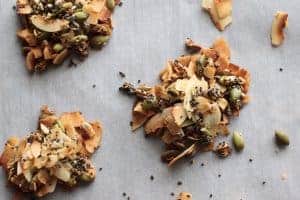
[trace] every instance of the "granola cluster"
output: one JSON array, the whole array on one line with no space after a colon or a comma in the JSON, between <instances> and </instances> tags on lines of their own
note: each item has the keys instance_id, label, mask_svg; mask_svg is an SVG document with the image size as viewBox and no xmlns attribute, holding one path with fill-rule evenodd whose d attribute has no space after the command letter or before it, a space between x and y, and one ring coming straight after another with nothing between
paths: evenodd
<instances>
[{"instance_id":1,"label":"granola cluster","mask_svg":"<svg viewBox=\"0 0 300 200\"><path fill-rule=\"evenodd\" d=\"M39 128L28 136L22 139L16 137L12 137L6 142L5 147L0 159L1 164L7 173L8 181L13 184L24 192L31 192L40 197L52 192L56 189L57 182L69 186L74 186L80 181L91 181L95 178L96 172L95 168L91 162L90 157L99 146L102 138L102 129L99 122L87 122L80 112L63 113L60 117L57 116L45 106L41 110L41 114L39 120Z\"/></svg>"},{"instance_id":2,"label":"granola cluster","mask_svg":"<svg viewBox=\"0 0 300 200\"><path fill-rule=\"evenodd\" d=\"M119 89L130 95L135 95L137 100L133 108L132 119L132 130L135 130L144 125L145 135L158 137L165 143L165 150L162 154L162 160L170 166L180 159L187 156L192 156L201 151L209 151L214 149L214 141L217 135L227 135L229 132L227 127L230 117L238 116L240 109L250 100L247 94L250 81L250 75L248 71L235 65L230 62L230 50L228 44L222 39L216 40L211 48L204 48L196 44L188 38L185 45L194 52L190 54L182 56L175 60L171 60L160 74L161 83L153 87L142 85L135 87L127 82ZM228 156L231 150L226 143L221 143L215 151L222 157Z\"/></svg>"},{"instance_id":3,"label":"granola cluster","mask_svg":"<svg viewBox=\"0 0 300 200\"><path fill-rule=\"evenodd\" d=\"M111 36L113 27L111 17L115 5L119 3L119 0L17 0L16 10L22 25L22 29L17 32L18 37L22 40L24 45L23 49L26 56L26 63L27 69L31 72L44 71L48 66L61 64L69 55L73 54L82 58L88 56L89 51L89 47L99 48L107 43Z\"/></svg>"}]
</instances>

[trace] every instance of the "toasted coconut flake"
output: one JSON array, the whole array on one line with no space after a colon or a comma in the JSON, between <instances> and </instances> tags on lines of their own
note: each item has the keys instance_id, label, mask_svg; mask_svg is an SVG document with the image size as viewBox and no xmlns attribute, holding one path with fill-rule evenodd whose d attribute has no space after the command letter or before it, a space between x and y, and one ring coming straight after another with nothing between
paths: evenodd
<instances>
[{"instance_id":1,"label":"toasted coconut flake","mask_svg":"<svg viewBox=\"0 0 300 200\"><path fill-rule=\"evenodd\" d=\"M282 44L285 37L284 36L284 29L287 27L288 23L288 13L280 11L278 11L275 16L273 20L271 33L271 37L272 45L276 47L281 45Z\"/></svg>"},{"instance_id":2,"label":"toasted coconut flake","mask_svg":"<svg viewBox=\"0 0 300 200\"><path fill-rule=\"evenodd\" d=\"M17 13L20 15L27 15L32 13L32 9L30 5L28 0L17 0L17 4L16 2L17 8Z\"/></svg>"},{"instance_id":3,"label":"toasted coconut flake","mask_svg":"<svg viewBox=\"0 0 300 200\"><path fill-rule=\"evenodd\" d=\"M37 43L36 38L33 33L31 33L29 29L21 29L23 30L19 30L17 33L17 36L27 43L30 46L35 46Z\"/></svg>"},{"instance_id":4,"label":"toasted coconut flake","mask_svg":"<svg viewBox=\"0 0 300 200\"><path fill-rule=\"evenodd\" d=\"M196 147L196 144L194 144L192 145L183 152L177 156L170 162L168 164L169 168L170 167L177 161L182 158L191 154L195 151Z\"/></svg>"},{"instance_id":5,"label":"toasted coconut flake","mask_svg":"<svg viewBox=\"0 0 300 200\"><path fill-rule=\"evenodd\" d=\"M192 200L192 195L190 193L186 192L181 192L177 198L177 200Z\"/></svg>"},{"instance_id":6,"label":"toasted coconut flake","mask_svg":"<svg viewBox=\"0 0 300 200\"><path fill-rule=\"evenodd\" d=\"M228 26L232 21L232 15L231 17L232 9L232 4L231 0L203 0L202 3L202 7L209 13L212 20L217 28L221 31L223 31L227 25Z\"/></svg>"},{"instance_id":7,"label":"toasted coconut flake","mask_svg":"<svg viewBox=\"0 0 300 200\"><path fill-rule=\"evenodd\" d=\"M33 143L31 145L31 152L33 156L33 157L38 158L36 157L40 156L41 152L41 143L37 141L33 141Z\"/></svg>"}]
</instances>

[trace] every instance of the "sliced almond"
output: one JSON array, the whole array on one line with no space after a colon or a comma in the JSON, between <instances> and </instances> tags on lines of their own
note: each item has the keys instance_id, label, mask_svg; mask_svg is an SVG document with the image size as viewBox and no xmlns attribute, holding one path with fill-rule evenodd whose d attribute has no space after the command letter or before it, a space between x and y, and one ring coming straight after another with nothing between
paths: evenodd
<instances>
[{"instance_id":1,"label":"sliced almond","mask_svg":"<svg viewBox=\"0 0 300 200\"><path fill-rule=\"evenodd\" d=\"M275 16L272 23L271 37L272 45L276 47L281 45L283 43L284 37L284 29L287 27L288 23L288 13L280 11L278 11Z\"/></svg>"},{"instance_id":2,"label":"sliced almond","mask_svg":"<svg viewBox=\"0 0 300 200\"><path fill-rule=\"evenodd\" d=\"M33 141L33 143L31 145L31 150L32 154L36 159L39 155L40 157L41 151L41 143L37 141Z\"/></svg>"}]
</instances>

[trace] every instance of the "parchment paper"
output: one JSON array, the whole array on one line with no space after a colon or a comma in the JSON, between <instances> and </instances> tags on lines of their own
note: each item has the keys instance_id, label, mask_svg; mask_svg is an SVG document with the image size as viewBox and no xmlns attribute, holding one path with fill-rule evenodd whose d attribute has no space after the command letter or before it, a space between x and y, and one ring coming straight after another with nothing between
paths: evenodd
<instances>
[{"instance_id":1,"label":"parchment paper","mask_svg":"<svg viewBox=\"0 0 300 200\"><path fill-rule=\"evenodd\" d=\"M116 9L113 17L115 27L112 39L107 46L100 51L91 52L90 57L76 67L68 68L67 65L49 70L45 73L29 75L24 67L24 58L21 53L20 45L15 35L18 25L18 21L12 8L14 0L0 0L0 39L1 43L0 56L1 67L0 80L0 123L0 143L2 148L7 138L12 135L23 136L36 128L40 105L47 104L59 112L81 110L89 120L100 119L104 126L104 137L102 146L93 157L96 167L103 168L93 183L70 191L59 189L44 199L77 200L92 200L101 199L112 200L125 199L121 193L126 192L132 200L161 200L176 199L169 194L184 191L191 192L196 200L209 199L209 195L213 194L212 199L227 200L255 200L259 199L286 200L299 200L300 186L300 170L299 165L300 145L300 63L299 58L300 46L299 0L282 0L270 1L248 0L234 1L233 24L221 33L215 28L207 14L200 9L200 0L124 0L122 7ZM140 79L143 83L152 84L157 82L158 74L168 59L177 57L185 52L183 44L187 36L208 47L215 38L221 36L227 39L232 49L232 61L249 69L252 75L251 98L250 104L242 110L240 117L233 120L229 128L243 132L246 140L246 149L241 153L235 153L228 159L218 159L213 153L207 153L196 156L193 166L183 162L171 169L160 162L161 142L151 139L145 139L141 130L132 135L129 125L133 100L118 92L118 87L126 80L136 83ZM273 16L277 10L287 11L289 15L289 25L284 43L280 48L271 48L269 34ZM274 129L281 129L290 134L291 144L287 149L278 149L274 143ZM4 173L0 172L0 199L11 199L12 191L7 188ZM126 73L126 79L119 78L118 71ZM283 173L287 174L287 181L280 180ZM182 181L182 186L177 186L177 181ZM154 181L150 180L150 175L154 175ZM230 141L230 137L222 139ZM281 73L278 68L284 68ZM206 165L201 167L202 161ZM91 87L96 83L96 88ZM254 162L249 162L250 157Z\"/></svg>"}]
</instances>

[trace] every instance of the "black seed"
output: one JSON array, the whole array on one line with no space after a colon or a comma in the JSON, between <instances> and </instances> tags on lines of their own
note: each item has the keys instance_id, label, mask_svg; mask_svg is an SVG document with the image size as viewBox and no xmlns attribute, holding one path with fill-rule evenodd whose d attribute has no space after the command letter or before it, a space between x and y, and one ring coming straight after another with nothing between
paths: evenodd
<instances>
[{"instance_id":1,"label":"black seed","mask_svg":"<svg viewBox=\"0 0 300 200\"><path fill-rule=\"evenodd\" d=\"M176 195L172 192L169 194L172 196Z\"/></svg>"},{"instance_id":2,"label":"black seed","mask_svg":"<svg viewBox=\"0 0 300 200\"><path fill-rule=\"evenodd\" d=\"M251 158L250 157L249 162L252 162L254 160Z\"/></svg>"},{"instance_id":3,"label":"black seed","mask_svg":"<svg viewBox=\"0 0 300 200\"><path fill-rule=\"evenodd\" d=\"M123 2L120 2L119 4L120 8L123 4Z\"/></svg>"},{"instance_id":4,"label":"black seed","mask_svg":"<svg viewBox=\"0 0 300 200\"><path fill-rule=\"evenodd\" d=\"M204 166L206 164L202 163L201 162L201 166Z\"/></svg>"},{"instance_id":5,"label":"black seed","mask_svg":"<svg viewBox=\"0 0 300 200\"><path fill-rule=\"evenodd\" d=\"M210 193L209 198L212 198L213 196L213 194L211 194Z\"/></svg>"},{"instance_id":6,"label":"black seed","mask_svg":"<svg viewBox=\"0 0 300 200\"><path fill-rule=\"evenodd\" d=\"M102 171L102 168L99 168L99 171Z\"/></svg>"},{"instance_id":7,"label":"black seed","mask_svg":"<svg viewBox=\"0 0 300 200\"><path fill-rule=\"evenodd\" d=\"M183 182L179 181L177 183L178 186L182 185L182 183Z\"/></svg>"},{"instance_id":8,"label":"black seed","mask_svg":"<svg viewBox=\"0 0 300 200\"><path fill-rule=\"evenodd\" d=\"M126 196L126 193L124 191L122 195L125 196Z\"/></svg>"},{"instance_id":9,"label":"black seed","mask_svg":"<svg viewBox=\"0 0 300 200\"><path fill-rule=\"evenodd\" d=\"M150 177L151 182L152 181L154 180L154 176L152 174Z\"/></svg>"},{"instance_id":10,"label":"black seed","mask_svg":"<svg viewBox=\"0 0 300 200\"><path fill-rule=\"evenodd\" d=\"M141 80L136 81L139 83L137 84L141 83Z\"/></svg>"},{"instance_id":11,"label":"black seed","mask_svg":"<svg viewBox=\"0 0 300 200\"><path fill-rule=\"evenodd\" d=\"M96 88L96 85L94 84L91 86L94 88Z\"/></svg>"},{"instance_id":12,"label":"black seed","mask_svg":"<svg viewBox=\"0 0 300 200\"><path fill-rule=\"evenodd\" d=\"M125 78L126 77L125 73L124 73L120 71L119 74L122 78Z\"/></svg>"},{"instance_id":13,"label":"black seed","mask_svg":"<svg viewBox=\"0 0 300 200\"><path fill-rule=\"evenodd\" d=\"M279 71L282 72L283 70L283 68L279 68Z\"/></svg>"},{"instance_id":14,"label":"black seed","mask_svg":"<svg viewBox=\"0 0 300 200\"><path fill-rule=\"evenodd\" d=\"M266 181L263 181L262 184L265 185L266 183Z\"/></svg>"},{"instance_id":15,"label":"black seed","mask_svg":"<svg viewBox=\"0 0 300 200\"><path fill-rule=\"evenodd\" d=\"M221 176L221 174L218 174L219 179Z\"/></svg>"}]
</instances>

